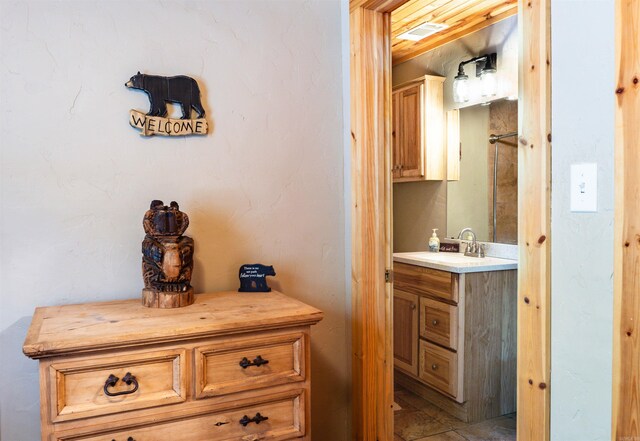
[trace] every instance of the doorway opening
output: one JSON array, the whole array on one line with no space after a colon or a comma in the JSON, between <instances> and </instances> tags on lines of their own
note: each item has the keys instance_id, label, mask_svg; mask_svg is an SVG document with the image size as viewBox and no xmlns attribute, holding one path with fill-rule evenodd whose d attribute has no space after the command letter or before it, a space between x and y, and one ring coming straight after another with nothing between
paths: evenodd
<instances>
[{"instance_id":1,"label":"doorway opening","mask_svg":"<svg viewBox=\"0 0 640 441\"><path fill-rule=\"evenodd\" d=\"M435 437L516 440L516 315L517 283L518 43L517 4L481 1L464 3L412 0L391 12L392 96L393 254L394 437L402 441ZM500 20L482 22L487 26L449 41L446 33L474 19L476 15L500 16ZM406 31L425 19L442 29L416 42L401 39ZM447 43L437 46L429 41L438 38Z\"/></svg>"},{"instance_id":2,"label":"doorway opening","mask_svg":"<svg viewBox=\"0 0 640 441\"><path fill-rule=\"evenodd\" d=\"M422 44L422 56L434 60L433 66L412 62L407 43L394 43L393 11L404 10L415 25L420 10L405 0L352 0L350 5L351 43L352 147L353 347L354 427L355 439L427 439L429 432L394 430L394 414L409 410L440 426L433 435L462 436L455 426L484 421L497 417L514 418L507 402L518 401L517 426L520 439L549 439L549 400L549 199L550 125L549 4L518 1L517 66L520 81L516 127L503 126L463 141L465 120L491 119L491 110L517 106L506 95L481 101L494 103L486 111L469 106L446 106L458 92L446 78L474 74L471 62L481 71L495 72L493 55L500 56L499 44L487 43L480 49L468 44L453 73L446 71L442 45L462 42L461 27L469 33L480 30L486 20L496 18L494 26L509 22L503 11L482 12L489 2L465 2L465 13L477 13L483 18L450 27L451 36L432 34L438 45ZM494 258L499 247L492 236L517 235L519 261L517 267L498 271L446 271L452 267L415 264L419 256L394 256L426 251L429 229L439 228L441 243L457 243L457 232L468 232L472 215L480 213L475 232L460 237L470 244L461 246L477 260L481 254ZM468 187L464 145L481 138L484 148L470 165L484 178L485 190L472 183L473 194ZM424 0L431 20L439 16L457 17L461 2ZM405 410L394 395L394 358L397 362L396 382L430 404L404 401ZM500 174L505 165L518 163L517 192L502 186L510 179ZM501 209L517 206L521 212L537 213L502 224ZM448 205L464 208L479 200L478 208L465 215L453 215ZM430 112L430 118L400 117L417 111ZM401 337L393 332L394 322L407 324ZM417 219L435 215L440 212L440 220L428 220L413 228ZM455 162L456 148L462 140L464 159ZM463 202L447 204L447 198L457 192ZM515 327L518 331L517 376L515 364ZM505 193L517 197L517 202L501 200ZM402 204L409 215L401 217L396 213ZM407 350L399 357L394 357L394 347ZM498 389L475 387L500 382ZM516 7L516 2L502 2L501 7ZM505 136L517 130L517 142ZM391 69L404 63L404 74ZM444 127L440 141L434 127ZM516 153L517 161L501 156ZM485 347L476 343L484 339L490 344ZM409 145L421 145L418 154ZM478 241L480 230L488 233ZM437 102L442 110L438 121ZM417 194L421 202L411 201Z\"/></svg>"}]
</instances>

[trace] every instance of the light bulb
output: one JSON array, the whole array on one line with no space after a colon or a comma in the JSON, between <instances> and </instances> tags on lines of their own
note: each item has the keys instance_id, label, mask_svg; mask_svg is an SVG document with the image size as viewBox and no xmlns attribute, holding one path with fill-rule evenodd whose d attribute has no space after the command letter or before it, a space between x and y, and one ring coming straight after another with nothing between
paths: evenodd
<instances>
[{"instance_id":1,"label":"light bulb","mask_svg":"<svg viewBox=\"0 0 640 441\"><path fill-rule=\"evenodd\" d=\"M481 83L481 95L484 97L492 97L496 95L497 91L497 77L495 69L484 69L481 73L480 79Z\"/></svg>"},{"instance_id":2,"label":"light bulb","mask_svg":"<svg viewBox=\"0 0 640 441\"><path fill-rule=\"evenodd\" d=\"M454 102L459 103L464 103L469 101L469 91L468 76L463 74L458 74L455 78L453 84L453 98Z\"/></svg>"}]
</instances>

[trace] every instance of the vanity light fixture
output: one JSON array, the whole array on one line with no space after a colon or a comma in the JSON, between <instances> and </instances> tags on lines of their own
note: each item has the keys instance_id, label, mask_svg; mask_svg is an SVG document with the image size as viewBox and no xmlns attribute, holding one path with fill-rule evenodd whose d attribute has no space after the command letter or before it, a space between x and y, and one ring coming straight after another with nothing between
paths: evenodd
<instances>
[{"instance_id":1,"label":"vanity light fixture","mask_svg":"<svg viewBox=\"0 0 640 441\"><path fill-rule=\"evenodd\" d=\"M453 98L455 103L464 103L469 101L470 97L469 77L465 74L464 68L465 64L476 63L476 77L480 77L481 86L480 95L486 98L490 98L496 95L497 91L497 79L496 75L497 69L497 53L487 54L464 61L459 64L458 71L453 83Z\"/></svg>"}]
</instances>

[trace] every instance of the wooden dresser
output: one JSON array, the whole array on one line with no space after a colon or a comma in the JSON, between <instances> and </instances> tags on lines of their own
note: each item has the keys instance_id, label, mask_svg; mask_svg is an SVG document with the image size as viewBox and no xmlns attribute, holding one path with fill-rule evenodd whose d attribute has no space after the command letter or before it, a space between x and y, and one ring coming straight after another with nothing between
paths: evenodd
<instances>
[{"instance_id":1,"label":"wooden dresser","mask_svg":"<svg viewBox=\"0 0 640 441\"><path fill-rule=\"evenodd\" d=\"M131 300L37 308L23 347L25 355L39 360L42 441L146 441L271 440L310 439L310 326L319 322L323 316L321 311L277 292L265 293L221 292L197 295L194 305L176 309L154 309L142 307L139 300Z\"/></svg>"}]
</instances>

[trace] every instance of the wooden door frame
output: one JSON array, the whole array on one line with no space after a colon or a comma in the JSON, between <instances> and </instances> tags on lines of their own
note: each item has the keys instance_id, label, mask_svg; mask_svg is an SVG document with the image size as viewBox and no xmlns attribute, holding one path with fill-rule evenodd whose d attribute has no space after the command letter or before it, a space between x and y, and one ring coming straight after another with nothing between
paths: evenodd
<instances>
[{"instance_id":1,"label":"wooden door frame","mask_svg":"<svg viewBox=\"0 0 640 441\"><path fill-rule=\"evenodd\" d=\"M615 8L616 97L615 132L615 148L614 275L613 371L612 394L612 426L611 439L616 440L640 440L640 337L640 277L637 266L640 259L640 180L637 173L640 168L640 127L637 120L640 115L640 87L638 79L640 72L640 49L636 43L640 33L640 0L617 0Z\"/></svg>"},{"instance_id":2,"label":"wooden door frame","mask_svg":"<svg viewBox=\"0 0 640 441\"><path fill-rule=\"evenodd\" d=\"M392 269L391 166L391 84L390 13L408 0L350 0L351 130L352 292L352 341L353 439L370 441L393 441L393 423L392 287L390 280L385 281L385 271ZM550 207L551 149L550 0L518 0L518 13L520 42L519 67L519 210L518 229L519 255L518 288L518 414L517 421L518 439L522 441L549 440L550 368Z\"/></svg>"}]
</instances>

